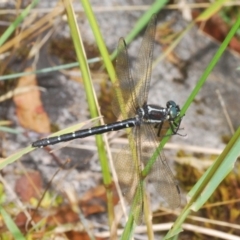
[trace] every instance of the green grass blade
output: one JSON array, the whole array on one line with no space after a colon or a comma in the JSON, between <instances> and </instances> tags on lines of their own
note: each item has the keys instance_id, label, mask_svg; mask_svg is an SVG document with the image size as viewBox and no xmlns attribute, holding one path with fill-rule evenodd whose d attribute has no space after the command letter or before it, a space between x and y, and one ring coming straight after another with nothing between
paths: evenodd
<instances>
[{"instance_id":1,"label":"green grass blade","mask_svg":"<svg viewBox=\"0 0 240 240\"><path fill-rule=\"evenodd\" d=\"M93 118L98 116L98 113L96 105L94 96L95 96L89 69L83 44L80 33L78 29L72 5L71 5L70 1L64 0L66 1L64 1L67 13L69 25L77 56L83 79L84 85L86 92L87 100L91 116ZM102 140L102 138L100 135L96 135L97 142L99 150L99 154L105 158L106 158Z\"/></svg>"},{"instance_id":2,"label":"green grass blade","mask_svg":"<svg viewBox=\"0 0 240 240\"><path fill-rule=\"evenodd\" d=\"M81 71L82 76L86 94L91 117L93 118L98 116L98 112L97 107L95 96L89 69L81 35L78 29L77 23L73 8L71 1L67 0L63 0L66 10L70 29L77 57ZM112 181L108 163L102 135L96 135L95 137L97 146L100 163L103 175L103 181L105 186L111 186ZM108 207L109 221L110 227L114 218L113 203L112 203L113 195L111 189L108 187L107 189Z\"/></svg>"},{"instance_id":3,"label":"green grass blade","mask_svg":"<svg viewBox=\"0 0 240 240\"><path fill-rule=\"evenodd\" d=\"M229 2L229 0L218 0L214 2L210 5L210 7L206 9L203 13L198 16L200 17L196 17L198 18L194 20L197 21L206 21L220 10L226 2Z\"/></svg>"},{"instance_id":4,"label":"green grass blade","mask_svg":"<svg viewBox=\"0 0 240 240\"><path fill-rule=\"evenodd\" d=\"M128 240L132 239L132 238L136 224L135 224L133 215L131 214L130 214L127 222L124 228L124 230L121 237L121 240Z\"/></svg>"},{"instance_id":5,"label":"green grass blade","mask_svg":"<svg viewBox=\"0 0 240 240\"><path fill-rule=\"evenodd\" d=\"M87 17L91 27L97 44L102 57L109 76L112 83L114 83L116 79L116 76L114 68L107 49L102 35L98 26L95 16L93 12L90 4L88 0L81 0L82 6L83 4L84 11Z\"/></svg>"},{"instance_id":6,"label":"green grass blade","mask_svg":"<svg viewBox=\"0 0 240 240\"><path fill-rule=\"evenodd\" d=\"M6 75L4 76L0 76L0 81L7 80L15 78L20 78L20 77L29 75L34 74L41 74L55 71L77 67L79 66L79 62L75 62L75 63L64 64L62 65L46 68L40 69L35 71L31 71L18 73ZM94 63L100 61L100 59L98 58L95 58L87 60L88 63Z\"/></svg>"},{"instance_id":7,"label":"green grass blade","mask_svg":"<svg viewBox=\"0 0 240 240\"><path fill-rule=\"evenodd\" d=\"M11 35L19 25L26 17L29 13L31 9L35 6L36 6L39 1L40 0L33 0L28 6L29 7L25 7L27 8L23 10L17 18L7 29L2 35L0 38L0 46L2 46L5 42Z\"/></svg>"},{"instance_id":8,"label":"green grass blade","mask_svg":"<svg viewBox=\"0 0 240 240\"><path fill-rule=\"evenodd\" d=\"M142 204L144 200L143 193L144 195L144 183L143 179L139 180L141 181L137 186L136 192L135 192L133 201L132 202L128 220L123 232L121 239L131 239L134 232L134 227L135 229L136 223L140 225L142 220L143 211L142 207L145 205L142 205Z\"/></svg>"},{"instance_id":9,"label":"green grass blade","mask_svg":"<svg viewBox=\"0 0 240 240\"><path fill-rule=\"evenodd\" d=\"M8 127L0 126L0 131L6 132L14 134L18 134L22 133L22 131L14 129Z\"/></svg>"},{"instance_id":10,"label":"green grass blade","mask_svg":"<svg viewBox=\"0 0 240 240\"><path fill-rule=\"evenodd\" d=\"M209 198L221 182L230 172L233 168L236 160L240 154L240 126L230 141L227 145L224 150L214 163L204 174L188 194L189 199L188 203L182 211L182 212L177 219L171 229L165 237L166 240L177 234L182 230L181 227L182 224L185 220L192 210L196 211L203 206L203 205Z\"/></svg>"},{"instance_id":11,"label":"green grass blade","mask_svg":"<svg viewBox=\"0 0 240 240\"><path fill-rule=\"evenodd\" d=\"M105 66L111 81L114 84L116 81L117 76L115 71L110 57L108 53L107 48L103 39L103 37L101 33L97 23L96 18L93 12L90 4L88 0L81 0L84 10L88 19L94 35L97 44L103 60ZM123 102L122 97L121 91L117 88L115 88L117 93L117 97L119 102ZM125 107L123 106L125 105L120 104L122 115L123 117L127 116Z\"/></svg>"},{"instance_id":12,"label":"green grass blade","mask_svg":"<svg viewBox=\"0 0 240 240\"><path fill-rule=\"evenodd\" d=\"M11 217L4 209L0 204L0 214L4 221L8 229L11 233L13 235L14 239L20 240L24 240L26 239L21 232Z\"/></svg>"},{"instance_id":13,"label":"green grass blade","mask_svg":"<svg viewBox=\"0 0 240 240\"><path fill-rule=\"evenodd\" d=\"M24 155L32 151L35 148L33 148L29 146L29 147L23 149L19 151L18 151L10 156L6 158L1 160L0 163L0 170L4 168L6 166L16 161L22 157Z\"/></svg>"},{"instance_id":14,"label":"green grass blade","mask_svg":"<svg viewBox=\"0 0 240 240\"><path fill-rule=\"evenodd\" d=\"M77 26L76 18L74 12L73 7L70 2L71 1L65 0L63 0L67 14L69 27L70 27L71 34L75 49L81 72L83 79L84 86L86 93L87 100L91 116L92 117L96 117L99 115L98 114L95 102L94 95L93 87L91 83L91 80L90 71L87 63L86 56L81 35Z\"/></svg>"},{"instance_id":15,"label":"green grass blade","mask_svg":"<svg viewBox=\"0 0 240 240\"><path fill-rule=\"evenodd\" d=\"M199 210L202 206L209 198L218 186L223 180L232 170L234 166L236 160L240 154L240 126L230 141L227 145L224 150L214 163L204 174L195 185L188 194L189 200L193 203L191 209L195 211Z\"/></svg>"}]
</instances>

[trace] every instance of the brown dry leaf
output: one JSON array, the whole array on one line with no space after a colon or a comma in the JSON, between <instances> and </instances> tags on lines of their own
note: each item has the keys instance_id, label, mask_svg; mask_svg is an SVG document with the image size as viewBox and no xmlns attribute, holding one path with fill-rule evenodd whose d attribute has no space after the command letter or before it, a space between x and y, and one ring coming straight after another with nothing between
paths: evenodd
<instances>
[{"instance_id":1,"label":"brown dry leaf","mask_svg":"<svg viewBox=\"0 0 240 240\"><path fill-rule=\"evenodd\" d=\"M50 123L47 115L42 105L41 99L40 98L40 94L39 90L35 89L29 91L18 95L14 95L14 101L16 105L16 112L20 123L23 127L28 128L37 132L42 133L49 133L50 131ZM31 88L32 87L37 86L36 75L31 75L25 76L20 78L18 82L17 88L23 87L27 87ZM28 68L24 71L26 72L33 71L33 69L32 68Z\"/></svg>"},{"instance_id":2,"label":"brown dry leaf","mask_svg":"<svg viewBox=\"0 0 240 240\"><path fill-rule=\"evenodd\" d=\"M206 21L198 22L196 23L202 31L212 37L219 42L223 42L229 31L229 27L227 25L218 14L216 14ZM230 48L239 53L240 53L240 44L239 40L235 37L233 37L230 42L229 45ZM192 12L192 16L195 20L200 14L200 12L195 10L193 11Z\"/></svg>"},{"instance_id":3,"label":"brown dry leaf","mask_svg":"<svg viewBox=\"0 0 240 240\"><path fill-rule=\"evenodd\" d=\"M19 228L24 228L26 225L26 223L28 220L24 212L21 212L16 215L18 216L16 216L14 221L15 223L18 227Z\"/></svg>"},{"instance_id":4,"label":"brown dry leaf","mask_svg":"<svg viewBox=\"0 0 240 240\"><path fill-rule=\"evenodd\" d=\"M46 222L48 226L55 226L58 222L58 224L73 223L80 221L78 215L74 212L73 211L69 205L64 205L64 206L56 208L56 213L48 217Z\"/></svg>"},{"instance_id":5,"label":"brown dry leaf","mask_svg":"<svg viewBox=\"0 0 240 240\"><path fill-rule=\"evenodd\" d=\"M102 185L100 185L95 188L91 189L87 192L84 195L78 203L85 216L86 216L97 213L106 212L107 210L106 188ZM57 223L55 222L62 223L62 224L71 222L71 223L79 221L79 219L78 214L73 211L71 206L67 205L57 208L57 212L53 215L48 218L47 223L49 225L54 225ZM113 193L113 203L116 204L119 200L118 196L116 192L115 185L112 189Z\"/></svg>"},{"instance_id":6,"label":"brown dry leaf","mask_svg":"<svg viewBox=\"0 0 240 240\"><path fill-rule=\"evenodd\" d=\"M68 231L70 232L66 232L65 235L66 235L68 239L75 240L88 240L93 238L90 238L88 234L85 232L80 232L72 231ZM106 239L106 238L95 237L94 239L99 240Z\"/></svg>"},{"instance_id":7,"label":"brown dry leaf","mask_svg":"<svg viewBox=\"0 0 240 240\"><path fill-rule=\"evenodd\" d=\"M70 206L68 205L64 205L64 206L56 208L52 208L47 211L47 213L42 210L30 210L29 208L28 212L32 218L32 219L35 223L39 223L41 221L45 218L45 227L52 227L56 226L60 224L73 223L79 222L79 218L77 214L73 212ZM24 212L20 212L15 218L15 222L18 227L20 228L24 227L25 228L28 221L28 220ZM31 227L31 224L29 224L28 227ZM47 219L46 215L48 216Z\"/></svg>"},{"instance_id":8,"label":"brown dry leaf","mask_svg":"<svg viewBox=\"0 0 240 240\"><path fill-rule=\"evenodd\" d=\"M230 42L229 45L229 47L239 53L240 53L240 44L239 40L235 37L233 37Z\"/></svg>"},{"instance_id":9,"label":"brown dry leaf","mask_svg":"<svg viewBox=\"0 0 240 240\"><path fill-rule=\"evenodd\" d=\"M33 197L39 197L39 192L41 191L42 187L42 179L40 173L36 171L32 171L34 172L29 172L25 175L21 176L16 183L15 187L15 191L18 195L22 201L27 202Z\"/></svg>"},{"instance_id":10,"label":"brown dry leaf","mask_svg":"<svg viewBox=\"0 0 240 240\"><path fill-rule=\"evenodd\" d=\"M199 22L195 23L200 27L200 29L206 33L211 36L218 41L221 42L223 41L228 31L228 27L227 26L221 18L217 15L213 15L209 20L203 22ZM193 13L193 17L195 14L197 13Z\"/></svg>"},{"instance_id":11,"label":"brown dry leaf","mask_svg":"<svg viewBox=\"0 0 240 240\"><path fill-rule=\"evenodd\" d=\"M19 212L14 219L14 221L17 226L23 232L21 233L26 233L32 226L32 224L27 217L25 212ZM30 217L31 219L32 217L33 222L37 223L41 221L43 217L40 214L40 213L32 209L28 209L28 213Z\"/></svg>"},{"instance_id":12,"label":"brown dry leaf","mask_svg":"<svg viewBox=\"0 0 240 240\"><path fill-rule=\"evenodd\" d=\"M57 209L60 209L56 214L51 216L47 218L45 226L46 228L53 227L53 228L61 225L62 224L67 224L79 222L79 219L76 213L72 212L71 208L69 206L65 206ZM26 213L20 212L15 218L15 223L22 232L23 234L27 233L28 229L30 229L32 226L31 222L29 222L25 214ZM75 239L81 239L86 240L90 239L87 233L83 231L81 232L70 230L71 231L64 232L67 237L72 240ZM39 211L35 212L31 210L29 210L29 214L33 217L32 221L36 224L43 220L44 217L39 214ZM42 231L39 231L33 232L34 239L43 239L46 234L43 229ZM4 227L1 227L1 231L3 232L7 230L4 223ZM97 237L94 239L100 240L104 238L102 238Z\"/></svg>"},{"instance_id":13,"label":"brown dry leaf","mask_svg":"<svg viewBox=\"0 0 240 240\"><path fill-rule=\"evenodd\" d=\"M87 216L91 214L103 212L106 212L107 208L107 204L106 191L105 187L102 185L100 185L95 188L90 189L89 191L84 194L80 201L80 206L85 216ZM114 184L112 188L113 194L113 203L114 205L118 203L119 199L116 190L115 186Z\"/></svg>"}]
</instances>

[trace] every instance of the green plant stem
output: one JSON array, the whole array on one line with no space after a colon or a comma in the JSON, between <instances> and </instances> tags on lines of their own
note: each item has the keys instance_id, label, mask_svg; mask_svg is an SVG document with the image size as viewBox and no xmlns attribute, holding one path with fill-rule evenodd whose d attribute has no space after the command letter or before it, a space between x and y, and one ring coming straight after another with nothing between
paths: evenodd
<instances>
[{"instance_id":1,"label":"green plant stem","mask_svg":"<svg viewBox=\"0 0 240 240\"><path fill-rule=\"evenodd\" d=\"M116 79L116 76L114 68L107 49L103 38L98 25L94 14L92 10L90 2L87 0L81 0L82 5L85 13L91 26L94 36L100 52L106 68L112 83L114 83Z\"/></svg>"},{"instance_id":2,"label":"green plant stem","mask_svg":"<svg viewBox=\"0 0 240 240\"><path fill-rule=\"evenodd\" d=\"M89 67L88 67L86 55L84 49L83 44L80 33L78 29L74 12L73 8L69 0L63 0L66 10L68 18L69 25L78 60L82 75L88 103L89 108L91 117L94 118L98 116L97 103L96 105L94 91L91 79ZM103 180L107 190L108 210L110 226L114 218L113 203L112 198L113 200L113 195L110 187L111 185L111 177L108 165L106 153L104 147L104 143L101 135L95 135L98 151L101 168L103 173Z\"/></svg>"}]
</instances>

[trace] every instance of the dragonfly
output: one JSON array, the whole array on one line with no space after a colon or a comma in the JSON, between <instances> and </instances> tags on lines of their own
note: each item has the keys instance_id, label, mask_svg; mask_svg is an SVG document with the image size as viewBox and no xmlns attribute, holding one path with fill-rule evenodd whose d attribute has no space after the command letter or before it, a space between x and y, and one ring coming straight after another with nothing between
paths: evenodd
<instances>
[{"instance_id":1,"label":"dragonfly","mask_svg":"<svg viewBox=\"0 0 240 240\"><path fill-rule=\"evenodd\" d=\"M175 102L171 100L166 103L166 107L147 103L152 69L152 62L155 36L157 21L157 16L155 13L150 20L144 35L137 58L132 70L130 65L126 42L123 38L119 39L116 63L117 84L115 96L119 96L121 100L117 99L114 103L113 111L117 117L123 118L124 115L126 119L108 124L80 130L58 136L38 140L31 144L34 147L42 147L79 138L83 138L97 134L101 134L112 131L117 131L123 129L128 129L127 133L129 141L129 145L121 149L114 159L114 163L120 186L124 196L131 206L133 216L135 221L138 225L142 223L144 203L143 197L145 180L151 181L156 191L160 195L170 208L177 208L180 204L180 191L170 168L168 165L163 151L159 152L146 177L142 173L144 168L148 163L148 161L154 153L159 145L163 124L167 122L172 131L172 134L178 134L182 117L180 117L180 108ZM121 109L125 113L121 115Z\"/></svg>"}]
</instances>

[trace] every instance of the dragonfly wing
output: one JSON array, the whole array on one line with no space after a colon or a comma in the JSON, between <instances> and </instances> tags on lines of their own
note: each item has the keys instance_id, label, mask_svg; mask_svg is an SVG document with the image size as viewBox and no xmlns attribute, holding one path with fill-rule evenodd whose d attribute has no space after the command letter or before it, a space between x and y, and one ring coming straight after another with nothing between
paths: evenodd
<instances>
[{"instance_id":1,"label":"dragonfly wing","mask_svg":"<svg viewBox=\"0 0 240 240\"><path fill-rule=\"evenodd\" d=\"M121 106L126 110L127 114L125 117L129 118L134 116L135 115L136 107L135 102L136 96L134 96L135 91L134 90L134 85L130 69L129 60L126 43L125 42L123 38L120 38L118 44L118 50L117 48L118 54L116 60L116 68L117 80L115 86L115 99L113 103L113 111L114 113L118 118L121 114Z\"/></svg>"},{"instance_id":2,"label":"dragonfly wing","mask_svg":"<svg viewBox=\"0 0 240 240\"><path fill-rule=\"evenodd\" d=\"M131 210L130 210L134 218L134 220L137 225L141 225L143 221L143 193L144 195L143 191L144 187L143 182L139 182L139 184L137 186L134 196L131 207Z\"/></svg>"},{"instance_id":3,"label":"dragonfly wing","mask_svg":"<svg viewBox=\"0 0 240 240\"><path fill-rule=\"evenodd\" d=\"M135 166L133 162L132 155L130 149L127 147L121 150L117 155L114 160L114 166L117 174L120 187L121 187L122 193L126 199L128 203L131 203L133 199L134 195L136 191L139 179L138 175L136 171Z\"/></svg>"},{"instance_id":4,"label":"dragonfly wing","mask_svg":"<svg viewBox=\"0 0 240 240\"><path fill-rule=\"evenodd\" d=\"M119 184L121 188L122 193L127 201L131 206L131 212L137 225L142 224L143 202L143 183L141 180L141 164L139 161L140 157L139 156L139 152L138 139L137 135L139 131L138 127L135 127L129 135L129 141L130 141L129 145L121 150L117 155L114 160L114 164L118 178Z\"/></svg>"},{"instance_id":5,"label":"dragonfly wing","mask_svg":"<svg viewBox=\"0 0 240 240\"><path fill-rule=\"evenodd\" d=\"M151 168L147 177L148 179L153 185L155 189L163 199L167 203L170 208L175 208L179 207L180 203L180 191L173 174L167 162L163 151L159 152L161 153L157 153L156 161L150 160L154 162ZM150 158L152 157L158 146L160 142L157 142L157 138L155 134L155 130L153 126L149 125L144 125L141 130L145 132L145 134L142 134L142 146L142 160L145 166L149 163Z\"/></svg>"},{"instance_id":6,"label":"dragonfly wing","mask_svg":"<svg viewBox=\"0 0 240 240\"><path fill-rule=\"evenodd\" d=\"M150 20L144 35L139 52L136 62L134 65L133 70L133 80L135 83L135 94L137 97L137 104L140 106L147 102L148 95L150 83L152 68L152 60L154 44L155 35L157 22L157 16L155 13Z\"/></svg>"},{"instance_id":7,"label":"dragonfly wing","mask_svg":"<svg viewBox=\"0 0 240 240\"><path fill-rule=\"evenodd\" d=\"M160 192L160 196L165 200L169 207L173 209L179 207L180 205L180 190L175 180L171 170L167 162L164 154L162 150L154 164L151 173L150 171L149 179L153 184L154 187L159 194Z\"/></svg>"}]
</instances>

